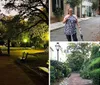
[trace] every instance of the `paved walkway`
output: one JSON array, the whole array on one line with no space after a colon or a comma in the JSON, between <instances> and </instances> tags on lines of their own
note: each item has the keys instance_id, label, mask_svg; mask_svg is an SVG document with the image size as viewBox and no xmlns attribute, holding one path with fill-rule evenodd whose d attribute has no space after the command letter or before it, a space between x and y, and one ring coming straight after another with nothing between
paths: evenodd
<instances>
[{"instance_id":1,"label":"paved walkway","mask_svg":"<svg viewBox=\"0 0 100 85\"><path fill-rule=\"evenodd\" d=\"M92 81L91 80L83 79L79 76L81 75L77 73L72 73L70 77L69 78L65 78L59 85L92 85Z\"/></svg>"},{"instance_id":2,"label":"paved walkway","mask_svg":"<svg viewBox=\"0 0 100 85\"><path fill-rule=\"evenodd\" d=\"M35 85L28 76L24 73L22 69L17 66L13 61L13 60L8 57L2 56L4 57L0 56L0 85Z\"/></svg>"}]
</instances>

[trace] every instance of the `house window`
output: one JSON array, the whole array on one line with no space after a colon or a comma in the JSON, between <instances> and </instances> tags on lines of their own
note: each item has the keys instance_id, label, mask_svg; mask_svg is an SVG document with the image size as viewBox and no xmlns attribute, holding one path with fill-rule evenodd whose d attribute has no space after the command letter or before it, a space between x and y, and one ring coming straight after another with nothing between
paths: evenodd
<instances>
[{"instance_id":1,"label":"house window","mask_svg":"<svg viewBox=\"0 0 100 85\"><path fill-rule=\"evenodd\" d=\"M64 3L63 5L63 0L52 0L52 7L53 13L56 9L57 8L61 8L63 11L63 7Z\"/></svg>"}]
</instances>

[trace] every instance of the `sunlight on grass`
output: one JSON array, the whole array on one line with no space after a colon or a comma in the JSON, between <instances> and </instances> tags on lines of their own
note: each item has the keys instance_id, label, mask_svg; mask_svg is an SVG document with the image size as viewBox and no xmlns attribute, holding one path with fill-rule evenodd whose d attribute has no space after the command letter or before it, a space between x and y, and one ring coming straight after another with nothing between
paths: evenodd
<instances>
[{"instance_id":1,"label":"sunlight on grass","mask_svg":"<svg viewBox=\"0 0 100 85\"><path fill-rule=\"evenodd\" d=\"M19 56L22 57L23 52L28 53L38 53L46 51L44 50L36 50L32 49L30 50L15 50L11 51L11 55L15 56Z\"/></svg>"},{"instance_id":2,"label":"sunlight on grass","mask_svg":"<svg viewBox=\"0 0 100 85\"><path fill-rule=\"evenodd\" d=\"M24 48L26 47L11 47L10 50L10 55L13 57L22 57L23 53L23 52L31 54L38 53L46 52L44 51L46 50L33 49L29 47ZM2 52L5 54L7 54L7 47L1 46Z\"/></svg>"}]
</instances>

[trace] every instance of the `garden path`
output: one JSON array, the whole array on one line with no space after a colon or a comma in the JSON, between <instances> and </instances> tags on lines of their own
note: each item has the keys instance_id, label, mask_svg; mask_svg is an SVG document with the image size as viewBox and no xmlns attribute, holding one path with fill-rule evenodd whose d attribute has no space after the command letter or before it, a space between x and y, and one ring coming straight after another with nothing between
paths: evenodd
<instances>
[{"instance_id":1,"label":"garden path","mask_svg":"<svg viewBox=\"0 0 100 85\"><path fill-rule=\"evenodd\" d=\"M85 79L83 79L81 78L79 73L72 73L70 77L69 78L65 78L59 85L93 85L91 80Z\"/></svg>"}]
</instances>

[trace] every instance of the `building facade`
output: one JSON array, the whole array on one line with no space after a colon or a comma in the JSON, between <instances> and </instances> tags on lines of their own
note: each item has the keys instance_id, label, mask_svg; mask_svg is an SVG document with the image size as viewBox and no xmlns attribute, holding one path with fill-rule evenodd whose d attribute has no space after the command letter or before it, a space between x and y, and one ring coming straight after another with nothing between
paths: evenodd
<instances>
[{"instance_id":1,"label":"building facade","mask_svg":"<svg viewBox=\"0 0 100 85\"><path fill-rule=\"evenodd\" d=\"M58 7L61 11L63 11L63 15L67 14L68 12L68 10L70 6L69 4L65 4L64 0L50 0L50 17L51 23L56 22L57 22L57 18L55 17L54 13ZM62 17L63 17L63 16L62 15Z\"/></svg>"},{"instance_id":2,"label":"building facade","mask_svg":"<svg viewBox=\"0 0 100 85\"><path fill-rule=\"evenodd\" d=\"M64 15L68 14L68 9L70 8L70 4L64 2L64 0L50 0L50 17L51 23L57 22L57 20L55 19L57 19L54 14L54 13L57 8L62 8L60 9L64 12L63 13L62 17L64 17ZM81 2L80 5L75 7L74 10L74 14L78 16L79 18L84 17L91 16L92 14L92 1L90 0L82 0L82 4Z\"/></svg>"},{"instance_id":3,"label":"building facade","mask_svg":"<svg viewBox=\"0 0 100 85\"><path fill-rule=\"evenodd\" d=\"M58 58L57 53L57 52L56 48L52 47L51 46L49 50L51 50L49 52L50 60L57 60L57 56ZM66 60L66 54L64 50L65 49L60 48L59 51L59 61L61 62L65 62Z\"/></svg>"},{"instance_id":4,"label":"building facade","mask_svg":"<svg viewBox=\"0 0 100 85\"><path fill-rule=\"evenodd\" d=\"M83 18L85 16L92 16L93 15L92 8L92 0L83 0L82 3L82 14Z\"/></svg>"}]
</instances>

